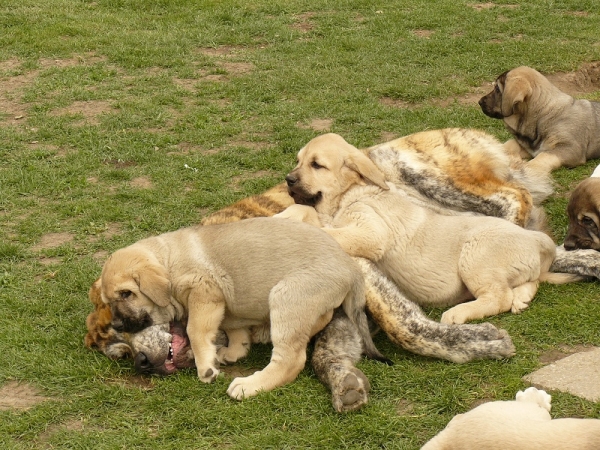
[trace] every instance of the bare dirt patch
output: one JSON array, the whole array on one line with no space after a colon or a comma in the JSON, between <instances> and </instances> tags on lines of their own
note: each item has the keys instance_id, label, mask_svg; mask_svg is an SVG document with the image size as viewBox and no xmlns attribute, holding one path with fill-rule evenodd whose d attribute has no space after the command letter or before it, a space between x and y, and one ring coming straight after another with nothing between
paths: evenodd
<instances>
[{"instance_id":1,"label":"bare dirt patch","mask_svg":"<svg viewBox=\"0 0 600 450\"><path fill-rule=\"evenodd\" d=\"M75 420L71 420L64 423L52 425L48 427L45 431L38 435L37 439L38 443L43 444L52 438L52 436L61 431L74 431L79 432L84 431L85 427L85 422L79 418Z\"/></svg>"},{"instance_id":2,"label":"bare dirt patch","mask_svg":"<svg viewBox=\"0 0 600 450\"><path fill-rule=\"evenodd\" d=\"M76 101L67 107L54 110L51 114L55 116L70 115L82 115L85 123L95 125L99 124L99 115L112 112L113 110L109 102L98 100L94 101Z\"/></svg>"},{"instance_id":3,"label":"bare dirt patch","mask_svg":"<svg viewBox=\"0 0 600 450\"><path fill-rule=\"evenodd\" d=\"M205 48L199 48L198 51L200 53L207 56L224 56L229 57L241 52L245 48L241 46L234 46L222 45L224 46Z\"/></svg>"},{"instance_id":4,"label":"bare dirt patch","mask_svg":"<svg viewBox=\"0 0 600 450\"><path fill-rule=\"evenodd\" d=\"M435 33L434 32L433 30L420 29L416 30L413 30L412 33L416 36L423 38L428 38Z\"/></svg>"},{"instance_id":5,"label":"bare dirt patch","mask_svg":"<svg viewBox=\"0 0 600 450\"><path fill-rule=\"evenodd\" d=\"M300 123L297 126L304 129L311 129L315 131L322 132L330 130L333 123L333 119L313 119L308 125Z\"/></svg>"},{"instance_id":6,"label":"bare dirt patch","mask_svg":"<svg viewBox=\"0 0 600 450\"><path fill-rule=\"evenodd\" d=\"M570 95L574 96L591 93L600 90L600 61L597 61L585 64L579 69L573 72L561 72L545 76L556 86L564 92Z\"/></svg>"},{"instance_id":7,"label":"bare dirt patch","mask_svg":"<svg viewBox=\"0 0 600 450\"><path fill-rule=\"evenodd\" d=\"M0 410L11 410L15 409L20 410L27 410L46 400L50 400L50 398L40 395L39 390L27 383L9 382L0 389Z\"/></svg>"},{"instance_id":8,"label":"bare dirt patch","mask_svg":"<svg viewBox=\"0 0 600 450\"><path fill-rule=\"evenodd\" d=\"M301 32L306 33L314 29L314 25L310 20L317 14L313 12L306 12L295 16L295 22L290 27Z\"/></svg>"},{"instance_id":9,"label":"bare dirt patch","mask_svg":"<svg viewBox=\"0 0 600 450\"><path fill-rule=\"evenodd\" d=\"M33 251L39 251L39 250L55 248L72 241L74 237L71 233L62 232L60 233L50 233L42 236L39 243L35 245L30 249Z\"/></svg>"},{"instance_id":10,"label":"bare dirt patch","mask_svg":"<svg viewBox=\"0 0 600 450\"><path fill-rule=\"evenodd\" d=\"M480 11L490 9L497 7L500 8L515 9L519 7L519 5L500 5L490 2L485 2L487 3L470 4L469 6L474 9L478 11Z\"/></svg>"},{"instance_id":11,"label":"bare dirt patch","mask_svg":"<svg viewBox=\"0 0 600 450\"><path fill-rule=\"evenodd\" d=\"M541 363L545 365L550 364L576 353L594 350L594 347L581 345L573 346L562 345L554 349L549 350L541 355L539 359Z\"/></svg>"},{"instance_id":12,"label":"bare dirt patch","mask_svg":"<svg viewBox=\"0 0 600 450\"><path fill-rule=\"evenodd\" d=\"M220 64L230 75L237 76L243 75L252 72L255 68L254 64L245 62L224 62Z\"/></svg>"},{"instance_id":13,"label":"bare dirt patch","mask_svg":"<svg viewBox=\"0 0 600 450\"><path fill-rule=\"evenodd\" d=\"M152 181L147 177L145 176L141 176L143 177L137 177L132 180L131 179L130 185L135 188L144 189L150 189L154 186L153 185Z\"/></svg>"},{"instance_id":14,"label":"bare dirt patch","mask_svg":"<svg viewBox=\"0 0 600 450\"><path fill-rule=\"evenodd\" d=\"M395 139L399 137L397 133L391 132L382 132L380 136L381 136L380 141L383 142L388 142Z\"/></svg>"}]
</instances>

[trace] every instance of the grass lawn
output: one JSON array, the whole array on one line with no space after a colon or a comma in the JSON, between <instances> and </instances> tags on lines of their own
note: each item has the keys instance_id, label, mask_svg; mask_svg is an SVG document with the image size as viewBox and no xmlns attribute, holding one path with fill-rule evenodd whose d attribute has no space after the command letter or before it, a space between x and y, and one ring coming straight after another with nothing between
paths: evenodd
<instances>
[{"instance_id":1,"label":"grass lawn","mask_svg":"<svg viewBox=\"0 0 600 450\"><path fill-rule=\"evenodd\" d=\"M573 72L600 58L600 15L596 0L538 0L477 3L461 0L288 0L277 2L262 0L3 0L0 6L0 312L0 444L7 449L46 448L174 448L370 448L417 449L444 426L451 417L487 400L508 399L525 386L520 377L542 366L549 353L599 344L600 288L597 282L557 286L543 285L531 307L520 316L505 314L489 320L510 332L518 354L506 361L482 361L462 365L416 356L394 346L381 334L375 340L381 350L396 363L391 367L365 360L359 365L373 384L369 405L357 413L337 415L331 407L329 394L308 365L295 383L240 403L225 394L230 378L222 376L215 384L204 385L191 370L166 378L136 376L129 361L113 361L83 346L86 315L92 310L86 294L109 253L144 237L196 223L206 214L279 183L295 163L295 154L308 140L325 131L338 132L357 147L370 145L421 130L448 127L472 127L487 130L503 140L509 138L501 123L483 115L476 102L501 72L525 64L547 73ZM567 223L565 211L569 189L593 171L594 161L580 168L554 172L558 192L546 205L557 240L562 243ZM553 416L600 417L600 406L567 394L553 393ZM246 371L267 365L270 347L257 346L236 370ZM600 101L599 84L580 94Z\"/></svg>"}]
</instances>

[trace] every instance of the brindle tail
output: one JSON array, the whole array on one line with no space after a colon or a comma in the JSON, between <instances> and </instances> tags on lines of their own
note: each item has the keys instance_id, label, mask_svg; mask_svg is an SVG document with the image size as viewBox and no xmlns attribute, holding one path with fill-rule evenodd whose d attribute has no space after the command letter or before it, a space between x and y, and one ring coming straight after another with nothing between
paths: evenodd
<instances>
[{"instance_id":1,"label":"brindle tail","mask_svg":"<svg viewBox=\"0 0 600 450\"><path fill-rule=\"evenodd\" d=\"M373 341L369 328L368 321L365 310L366 301L364 283L362 277L358 276L355 281L351 290L342 305L343 310L356 327L363 342L363 349L364 353L368 358L382 362L388 365L393 365L392 361L384 356L376 347Z\"/></svg>"}]
</instances>

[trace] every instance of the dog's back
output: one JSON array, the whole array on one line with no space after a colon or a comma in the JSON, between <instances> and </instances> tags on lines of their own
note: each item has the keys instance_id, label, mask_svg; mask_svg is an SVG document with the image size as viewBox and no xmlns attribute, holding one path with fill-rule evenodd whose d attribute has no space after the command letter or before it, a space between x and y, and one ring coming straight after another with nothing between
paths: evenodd
<instances>
[{"instance_id":1,"label":"dog's back","mask_svg":"<svg viewBox=\"0 0 600 450\"><path fill-rule=\"evenodd\" d=\"M569 418L552 420L547 410L531 402L509 401L498 401L484 404L464 414L459 415L452 419L444 430L423 446L422 450L553 450L600 450L600 420L592 419L575 419Z\"/></svg>"}]
</instances>

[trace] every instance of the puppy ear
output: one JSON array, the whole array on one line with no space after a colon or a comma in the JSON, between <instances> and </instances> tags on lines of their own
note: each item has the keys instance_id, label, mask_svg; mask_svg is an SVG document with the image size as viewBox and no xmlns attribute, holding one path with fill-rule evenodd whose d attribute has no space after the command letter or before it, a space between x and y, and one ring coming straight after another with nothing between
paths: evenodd
<instances>
[{"instance_id":1,"label":"puppy ear","mask_svg":"<svg viewBox=\"0 0 600 450\"><path fill-rule=\"evenodd\" d=\"M348 154L344 162L347 167L361 175L364 179L373 184L378 186L384 190L390 190L386 183L384 174L379 169L373 162L373 161L360 151L357 149Z\"/></svg>"},{"instance_id":2,"label":"puppy ear","mask_svg":"<svg viewBox=\"0 0 600 450\"><path fill-rule=\"evenodd\" d=\"M140 291L156 304L161 307L167 307L171 302L171 298L170 294L171 290L171 284L168 277L168 273L165 268L159 265L146 265L141 271L134 275L134 278L139 287Z\"/></svg>"},{"instance_id":3,"label":"puppy ear","mask_svg":"<svg viewBox=\"0 0 600 450\"><path fill-rule=\"evenodd\" d=\"M513 77L507 76L506 81L502 95L502 101L501 110L503 117L508 117L513 115L516 111L516 109L520 103L524 102L532 93L532 87L529 81L523 77Z\"/></svg>"}]
</instances>

